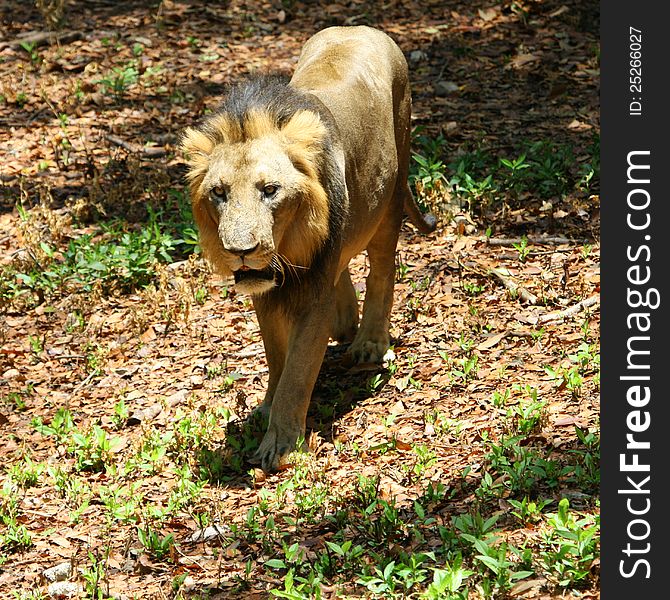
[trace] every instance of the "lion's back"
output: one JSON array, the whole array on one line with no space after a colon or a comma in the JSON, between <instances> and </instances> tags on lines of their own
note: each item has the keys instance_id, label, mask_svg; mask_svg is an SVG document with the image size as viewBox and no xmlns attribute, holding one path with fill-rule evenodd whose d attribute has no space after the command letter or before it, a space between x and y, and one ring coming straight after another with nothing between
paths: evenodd
<instances>
[{"instance_id":1,"label":"lion's back","mask_svg":"<svg viewBox=\"0 0 670 600\"><path fill-rule=\"evenodd\" d=\"M381 31L364 26L327 28L314 35L304 46L291 82L292 86L314 95L329 109L337 124L342 140L348 171L359 173L355 181L348 178L350 195L370 194L370 190L379 190L371 198L373 205L389 194L394 182L397 169L399 141L406 138L409 129L410 99L407 64L403 53L391 38Z\"/></svg>"},{"instance_id":2,"label":"lion's back","mask_svg":"<svg viewBox=\"0 0 670 600\"><path fill-rule=\"evenodd\" d=\"M386 85L394 83L404 83L407 79L407 66L403 54L393 40L382 31L365 26L333 27L322 30L309 39L303 48L292 80L297 86L317 90L332 87L342 88L353 84L359 79L378 79Z\"/></svg>"}]
</instances>

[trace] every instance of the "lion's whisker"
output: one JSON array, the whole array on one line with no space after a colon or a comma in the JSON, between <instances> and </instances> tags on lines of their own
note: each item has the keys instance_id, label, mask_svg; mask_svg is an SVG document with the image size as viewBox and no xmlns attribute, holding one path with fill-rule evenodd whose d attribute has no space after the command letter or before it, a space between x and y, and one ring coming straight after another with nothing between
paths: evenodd
<instances>
[{"instance_id":1,"label":"lion's whisker","mask_svg":"<svg viewBox=\"0 0 670 600\"><path fill-rule=\"evenodd\" d=\"M281 272L282 276L285 276L287 268L291 276L297 279L298 277L298 273L297 269L307 269L307 267L296 265L286 258L283 254L276 252L273 256L272 262L276 265L277 269Z\"/></svg>"},{"instance_id":2,"label":"lion's whisker","mask_svg":"<svg viewBox=\"0 0 670 600\"><path fill-rule=\"evenodd\" d=\"M292 277L295 277L295 271L292 269L290 264L281 254L277 253L276 256L278 261L281 266L282 272L284 276L287 268Z\"/></svg>"},{"instance_id":3,"label":"lion's whisker","mask_svg":"<svg viewBox=\"0 0 670 600\"><path fill-rule=\"evenodd\" d=\"M273 254L270 261L270 265L277 271L281 274L282 278L286 277L285 276L285 272L284 267L280 260L276 254Z\"/></svg>"},{"instance_id":4,"label":"lion's whisker","mask_svg":"<svg viewBox=\"0 0 670 600\"><path fill-rule=\"evenodd\" d=\"M286 265L290 266L294 269L301 269L306 270L309 268L301 265L297 265L288 260L284 255L279 254Z\"/></svg>"}]
</instances>

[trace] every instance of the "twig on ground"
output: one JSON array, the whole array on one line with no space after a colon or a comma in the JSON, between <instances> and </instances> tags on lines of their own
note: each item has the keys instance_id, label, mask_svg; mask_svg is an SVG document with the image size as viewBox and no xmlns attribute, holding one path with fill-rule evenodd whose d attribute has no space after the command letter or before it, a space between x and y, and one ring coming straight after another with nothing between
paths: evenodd
<instances>
[{"instance_id":1,"label":"twig on ground","mask_svg":"<svg viewBox=\"0 0 670 600\"><path fill-rule=\"evenodd\" d=\"M500 268L496 268L490 269L475 262L467 262L463 263L459 262L460 265L473 271L482 276L492 276L497 279L509 290L512 295L521 299L521 300L530 304L537 304L538 298L531 292L524 287L513 281L506 269Z\"/></svg>"},{"instance_id":2,"label":"twig on ground","mask_svg":"<svg viewBox=\"0 0 670 600\"><path fill-rule=\"evenodd\" d=\"M554 312L539 316L538 322L545 323L553 321L561 320L567 317L572 316L584 309L599 303L600 298L599 294L583 300L568 308L561 311Z\"/></svg>"},{"instance_id":3,"label":"twig on ground","mask_svg":"<svg viewBox=\"0 0 670 600\"><path fill-rule=\"evenodd\" d=\"M33 45L36 47L55 42L60 43L67 43L82 38L83 34L79 31L54 32L48 31L39 31L35 32L29 32L10 41L0 42L0 49L7 47L19 47L23 44Z\"/></svg>"},{"instance_id":4,"label":"twig on ground","mask_svg":"<svg viewBox=\"0 0 670 600\"><path fill-rule=\"evenodd\" d=\"M126 141L112 134L107 134L106 139L113 144L119 146L132 153L138 153L148 157L160 157L167 154L167 149L160 147L143 147Z\"/></svg>"},{"instance_id":5,"label":"twig on ground","mask_svg":"<svg viewBox=\"0 0 670 600\"><path fill-rule=\"evenodd\" d=\"M584 244L589 242L585 239L571 239L563 237L526 237L528 243L540 245L545 244L559 245L564 244ZM488 245L497 246L513 246L522 243L523 238L497 238L481 237L477 240L486 242Z\"/></svg>"},{"instance_id":6,"label":"twig on ground","mask_svg":"<svg viewBox=\"0 0 670 600\"><path fill-rule=\"evenodd\" d=\"M70 397L72 397L83 388L90 383L94 376L99 375L98 370L94 370L82 381L71 391Z\"/></svg>"},{"instance_id":7,"label":"twig on ground","mask_svg":"<svg viewBox=\"0 0 670 600\"><path fill-rule=\"evenodd\" d=\"M533 305L537 304L538 298L531 292L522 286L513 281L506 270L501 268L495 268L487 271L502 282L505 287L509 290L512 295L518 297L523 301Z\"/></svg>"}]
</instances>

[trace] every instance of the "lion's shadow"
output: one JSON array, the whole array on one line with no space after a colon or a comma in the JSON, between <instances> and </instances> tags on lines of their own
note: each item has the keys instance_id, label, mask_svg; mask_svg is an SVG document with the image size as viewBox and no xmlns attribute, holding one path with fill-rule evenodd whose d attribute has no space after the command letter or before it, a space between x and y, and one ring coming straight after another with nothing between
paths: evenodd
<instances>
[{"instance_id":1,"label":"lion's shadow","mask_svg":"<svg viewBox=\"0 0 670 600\"><path fill-rule=\"evenodd\" d=\"M388 370L380 364L348 365L345 356L348 345L329 345L314 389L307 417L307 430L318 431L324 441L332 442L335 423L366 399L379 394L387 383L391 376Z\"/></svg>"},{"instance_id":2,"label":"lion's shadow","mask_svg":"<svg viewBox=\"0 0 670 600\"><path fill-rule=\"evenodd\" d=\"M307 417L307 432L317 432L323 441L331 444L335 436L335 423L366 399L379 394L390 378L390 372L381 365L348 365L345 358L346 345L330 344L327 349L313 392ZM250 471L257 466L250 459L263 437L267 424L253 416L226 424L226 440L213 446L208 444L192 449L197 467L201 475L211 483L229 487L248 488L251 482Z\"/></svg>"}]
</instances>

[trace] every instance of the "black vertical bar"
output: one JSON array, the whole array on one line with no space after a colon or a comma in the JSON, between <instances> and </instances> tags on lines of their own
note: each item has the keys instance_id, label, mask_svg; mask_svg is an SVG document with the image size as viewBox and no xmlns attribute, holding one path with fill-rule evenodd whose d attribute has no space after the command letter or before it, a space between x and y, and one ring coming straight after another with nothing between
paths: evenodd
<instances>
[{"instance_id":1,"label":"black vertical bar","mask_svg":"<svg viewBox=\"0 0 670 600\"><path fill-rule=\"evenodd\" d=\"M670 78L670 31L666 3L646 0L619 2L601 1L601 174L602 276L601 337L602 355L601 419L602 433L601 526L601 590L603 600L670 598L666 563L670 521L666 513L670 498L665 491L670 474L670 400L665 381L670 354L666 307L670 301L670 234L666 208L670 200L670 188L666 182L670 172L669 97L665 89Z\"/></svg>"}]
</instances>

